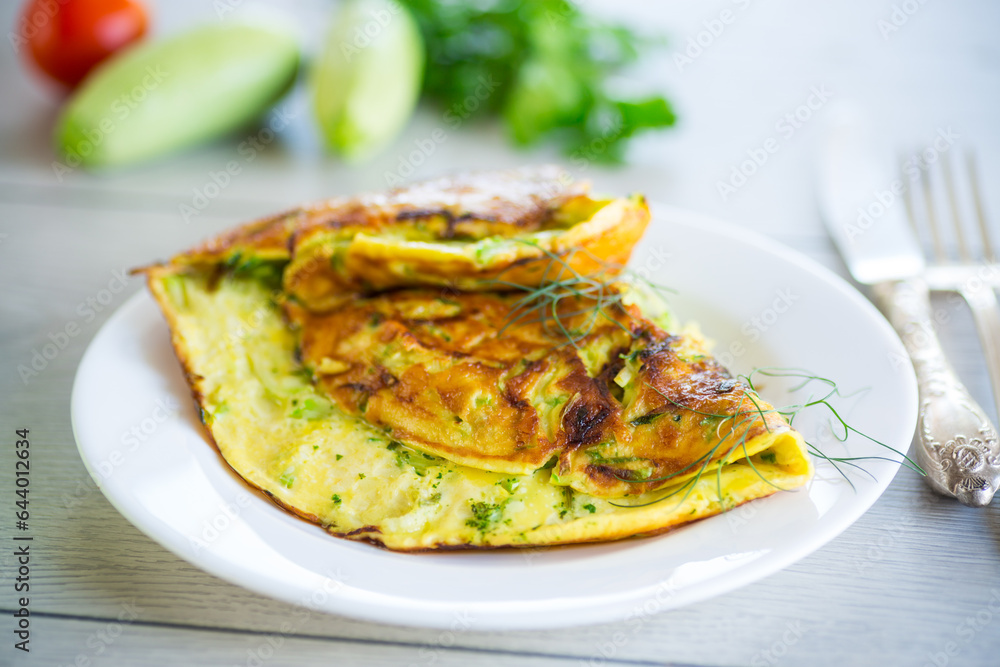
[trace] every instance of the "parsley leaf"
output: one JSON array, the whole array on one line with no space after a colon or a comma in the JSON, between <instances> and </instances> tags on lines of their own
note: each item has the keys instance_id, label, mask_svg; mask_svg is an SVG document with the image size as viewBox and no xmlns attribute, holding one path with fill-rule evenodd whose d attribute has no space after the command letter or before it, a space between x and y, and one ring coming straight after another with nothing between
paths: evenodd
<instances>
[{"instance_id":1,"label":"parsley leaf","mask_svg":"<svg viewBox=\"0 0 1000 667\"><path fill-rule=\"evenodd\" d=\"M422 93L445 108L445 120L455 129L481 112L501 115L514 142L527 146L546 140L558 141L575 162L621 162L628 139L640 131L673 126L676 117L668 101L660 95L626 96L614 92L608 82L614 73L637 60L642 49L654 43L625 27L605 24L587 15L571 0L495 0L463 4L452 0L403 0L418 22L426 47L427 64Z\"/></svg>"}]
</instances>

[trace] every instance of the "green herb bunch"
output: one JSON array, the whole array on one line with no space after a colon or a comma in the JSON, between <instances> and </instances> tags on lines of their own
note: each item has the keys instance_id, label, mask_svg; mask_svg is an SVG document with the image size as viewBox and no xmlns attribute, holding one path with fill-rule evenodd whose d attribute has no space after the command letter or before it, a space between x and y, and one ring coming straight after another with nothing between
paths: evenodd
<instances>
[{"instance_id":1,"label":"green herb bunch","mask_svg":"<svg viewBox=\"0 0 1000 667\"><path fill-rule=\"evenodd\" d=\"M461 3L455 0L402 0L416 18L425 43L427 64L423 87L424 96L445 106L445 119L455 128L474 114L489 112L501 114L512 138L521 145L531 145L551 138L569 154L588 161L615 162L622 160L628 138L643 130L672 126L676 119L668 100L656 94L634 99L614 94L608 84L612 74L638 59L641 50L654 44L626 27L607 24L589 16L568 0L485 0Z\"/></svg>"}]
</instances>

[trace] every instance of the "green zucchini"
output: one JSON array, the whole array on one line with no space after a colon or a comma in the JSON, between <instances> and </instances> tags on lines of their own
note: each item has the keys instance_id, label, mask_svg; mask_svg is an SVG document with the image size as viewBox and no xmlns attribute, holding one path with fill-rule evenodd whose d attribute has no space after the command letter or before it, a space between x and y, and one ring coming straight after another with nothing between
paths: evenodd
<instances>
[{"instance_id":1,"label":"green zucchini","mask_svg":"<svg viewBox=\"0 0 1000 667\"><path fill-rule=\"evenodd\" d=\"M310 76L314 112L328 149L349 160L363 160L382 148L398 135L412 114L419 97L424 65L424 45L415 20L402 4L388 0L348 0L336 11L332 28L321 54Z\"/></svg>"},{"instance_id":2,"label":"green zucchini","mask_svg":"<svg viewBox=\"0 0 1000 667\"><path fill-rule=\"evenodd\" d=\"M230 25L206 27L163 41L138 45L113 57L88 76L62 112L55 131L56 146L68 167L112 167L147 160L216 138L243 127L261 115L287 91L295 79L299 64L299 47L295 36L283 30L254 25Z\"/></svg>"}]
</instances>

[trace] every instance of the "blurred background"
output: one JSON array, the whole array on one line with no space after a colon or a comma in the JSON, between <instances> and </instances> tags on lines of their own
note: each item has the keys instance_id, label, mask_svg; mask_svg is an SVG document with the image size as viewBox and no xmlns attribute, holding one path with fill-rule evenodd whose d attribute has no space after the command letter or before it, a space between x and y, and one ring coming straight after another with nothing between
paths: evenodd
<instances>
[{"instance_id":1,"label":"blurred background","mask_svg":"<svg viewBox=\"0 0 1000 667\"><path fill-rule=\"evenodd\" d=\"M995 114L1000 105L1000 4L985 1L851 0L834 4L771 0L654 3L638 1L405 0L403 10L385 0L354 2L231 0L198 1L72 0L96 8L60 23L59 0L34 0L1 5L7 45L0 52L0 235L0 265L8 253L30 258L31 271L8 269L23 288L0 299L0 309L19 349L27 350L74 313L73 306L107 281L108 272L166 258L220 229L311 200L376 189L458 170L556 162L608 193L643 192L653 201L695 210L768 234L846 276L820 221L814 178L824 123L836 105L853 101L867 113L883 151L902 160L973 147L978 155L987 214L1000 217L1000 133ZM91 44L100 30L113 46L137 38L175 73L143 84L144 71L91 77L72 91L42 71L84 59L73 43ZM262 47L242 39L218 40L213 32L249 23L271 29L283 37ZM110 116L108 155L81 159L80 152ZM53 278L68 280L63 300L50 298ZM965 310L951 307L946 319L966 328ZM981 378L968 378L978 396L990 395ZM72 251L88 239L86 259Z\"/></svg>"},{"instance_id":2,"label":"blurred background","mask_svg":"<svg viewBox=\"0 0 1000 667\"><path fill-rule=\"evenodd\" d=\"M608 75L604 86L623 98L666 97L678 119L673 127L640 132L622 148L620 165L606 165L599 144L567 149L557 140L544 140L525 149L511 142L511 131L497 111L471 110L467 118L446 117L449 107L425 97L397 135L362 160L348 163L324 150L322 132L313 113L308 72L329 40L336 3L316 1L262 2L255 0L149 2L147 41L164 40L202 27L251 20L279 23L267 11L280 14L301 43L303 68L293 88L273 106L287 122L251 163L237 151L240 142L260 132L253 124L211 142L151 160L93 171L78 169L58 174L52 134L65 94L15 52L23 3L5 2L2 17L9 43L0 56L4 94L0 119L0 196L4 201L57 203L85 189L92 204L169 212L193 201L218 170L235 158L241 170L189 223L176 217L192 240L224 225L307 200L343 193L384 188L393 174L412 181L451 170L558 161L608 191L644 191L653 199L717 215L764 231L805 232L816 229L815 197L808 176L814 169L819 122L834 101L853 99L865 107L886 144L901 153L920 151L949 129L981 154L985 182L997 182L1000 136L994 116L1000 102L1000 45L993 36L1000 25L1000 6L985 1L804 3L784 0L649 3L636 0L587 0L575 3L541 3L631 28L654 43L641 45L639 60ZM770 137L780 148L734 192L720 192L720 183L730 183L732 172ZM465 5L501 11L522 3L479 0ZM563 20L558 11L537 12L535 24ZM537 89L557 92L563 88L542 82ZM426 72L431 77L440 67L428 61ZM413 2L413 6L461 4Z\"/></svg>"}]
</instances>

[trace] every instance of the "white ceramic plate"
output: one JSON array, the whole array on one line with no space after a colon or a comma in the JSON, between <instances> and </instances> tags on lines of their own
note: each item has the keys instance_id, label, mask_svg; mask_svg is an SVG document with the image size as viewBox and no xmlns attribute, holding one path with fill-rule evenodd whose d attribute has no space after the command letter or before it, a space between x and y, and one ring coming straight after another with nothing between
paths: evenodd
<instances>
[{"instance_id":1,"label":"white ceramic plate","mask_svg":"<svg viewBox=\"0 0 1000 667\"><path fill-rule=\"evenodd\" d=\"M141 293L124 305L99 332L81 362L72 396L72 422L82 458L107 497L126 518L167 549L218 577L269 596L315 609L380 622L441 628L471 625L478 630L542 628L620 620L684 605L727 592L768 575L804 557L838 535L871 506L893 478L899 464L876 459L863 464L873 477L853 473L854 489L827 464L818 465L816 477L806 489L776 495L658 537L605 544L540 550L399 554L333 537L280 509L241 482L207 442L170 344L168 330L151 298ZM682 318L697 320L716 343L716 354L737 373L768 365L802 367L836 380L845 391L867 390L838 404L852 425L899 450L907 450L914 430L917 402L915 380L898 338L872 305L844 281L795 252L750 233L688 213L659 207L652 225L631 265L679 291L672 301ZM881 447L857 436L842 444L830 434L825 416L805 414L796 425L828 454L885 455ZM761 392L776 406L798 402L780 382L767 381Z\"/></svg>"}]
</instances>

